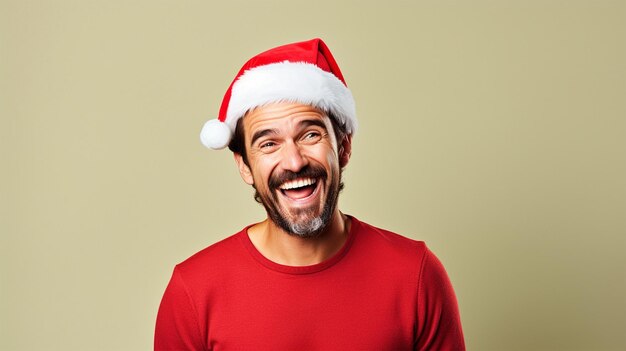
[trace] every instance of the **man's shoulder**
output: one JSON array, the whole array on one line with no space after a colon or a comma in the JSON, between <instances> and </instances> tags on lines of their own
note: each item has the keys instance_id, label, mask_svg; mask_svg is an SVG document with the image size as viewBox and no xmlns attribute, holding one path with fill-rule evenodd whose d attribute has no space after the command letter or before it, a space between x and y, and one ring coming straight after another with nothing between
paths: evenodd
<instances>
[{"instance_id":1,"label":"man's shoulder","mask_svg":"<svg viewBox=\"0 0 626 351\"><path fill-rule=\"evenodd\" d=\"M194 254L177 265L177 269L188 273L197 272L207 272L206 267L223 268L233 264L233 261L236 261L236 256L244 253L245 249L241 242L241 236L246 234L247 227L240 231L210 245Z\"/></svg>"},{"instance_id":2,"label":"man's shoulder","mask_svg":"<svg viewBox=\"0 0 626 351\"><path fill-rule=\"evenodd\" d=\"M416 240L389 230L385 229L367 223L358 220L354 221L357 225L361 235L367 243L376 246L377 251L388 252L397 255L402 255L408 258L422 257L428 250L428 249L424 241Z\"/></svg>"}]
</instances>

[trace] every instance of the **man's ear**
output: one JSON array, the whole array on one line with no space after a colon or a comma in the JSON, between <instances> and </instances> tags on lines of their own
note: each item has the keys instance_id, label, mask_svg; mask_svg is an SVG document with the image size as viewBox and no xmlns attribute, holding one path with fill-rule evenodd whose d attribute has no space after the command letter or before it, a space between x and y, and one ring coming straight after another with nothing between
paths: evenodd
<instances>
[{"instance_id":1,"label":"man's ear","mask_svg":"<svg viewBox=\"0 0 626 351\"><path fill-rule=\"evenodd\" d=\"M244 181L245 182L250 185L253 185L254 183L250 168L249 167L244 161L242 155L238 153L234 153L234 157L238 167L241 176Z\"/></svg>"},{"instance_id":2,"label":"man's ear","mask_svg":"<svg viewBox=\"0 0 626 351\"><path fill-rule=\"evenodd\" d=\"M351 151L352 135L350 134L346 134L343 139L339 145L339 164L341 168L343 168L347 165L349 160L351 156Z\"/></svg>"}]
</instances>

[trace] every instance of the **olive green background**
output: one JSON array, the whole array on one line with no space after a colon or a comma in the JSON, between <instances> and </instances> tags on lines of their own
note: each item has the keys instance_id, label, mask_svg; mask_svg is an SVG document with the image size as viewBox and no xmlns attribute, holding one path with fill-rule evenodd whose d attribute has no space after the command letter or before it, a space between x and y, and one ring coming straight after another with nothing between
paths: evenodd
<instances>
[{"instance_id":1,"label":"olive green background","mask_svg":"<svg viewBox=\"0 0 626 351\"><path fill-rule=\"evenodd\" d=\"M265 217L262 208L252 200L252 190L240 180L230 153L205 150L198 141L201 124L216 115L225 90L245 60L273 46L322 36L334 53L356 99L360 125L345 177L346 188L340 199L342 210L370 223L426 242L445 264L457 293L469 350L625 350L626 344L626 5L624 1L219 1L0 1L0 177L0 350L150 350L157 307L174 265L199 250Z\"/></svg>"}]
</instances>

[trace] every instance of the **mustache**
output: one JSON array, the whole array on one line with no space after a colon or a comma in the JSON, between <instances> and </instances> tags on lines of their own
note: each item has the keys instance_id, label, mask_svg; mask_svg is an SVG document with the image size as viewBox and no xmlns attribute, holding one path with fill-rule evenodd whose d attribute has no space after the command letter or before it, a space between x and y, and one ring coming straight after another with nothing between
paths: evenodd
<instances>
[{"instance_id":1,"label":"mustache","mask_svg":"<svg viewBox=\"0 0 626 351\"><path fill-rule=\"evenodd\" d=\"M300 178L320 178L324 181L327 177L327 173L323 167L315 165L309 165L304 168L298 172L294 172L286 170L278 174L273 174L270 178L268 183L270 188L273 189L277 188L284 183L288 181L294 180Z\"/></svg>"}]
</instances>

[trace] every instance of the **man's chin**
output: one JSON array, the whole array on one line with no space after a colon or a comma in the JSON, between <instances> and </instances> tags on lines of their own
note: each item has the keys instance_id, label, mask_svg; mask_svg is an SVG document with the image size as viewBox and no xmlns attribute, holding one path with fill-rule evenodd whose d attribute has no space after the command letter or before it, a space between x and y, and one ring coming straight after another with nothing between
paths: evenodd
<instances>
[{"instance_id":1,"label":"man's chin","mask_svg":"<svg viewBox=\"0 0 626 351\"><path fill-rule=\"evenodd\" d=\"M287 233L291 235L297 236L303 238L313 238L318 236L326 228L327 223L319 216L307 221L289 222L286 223L286 227L288 227Z\"/></svg>"},{"instance_id":2,"label":"man's chin","mask_svg":"<svg viewBox=\"0 0 626 351\"><path fill-rule=\"evenodd\" d=\"M290 234L302 237L310 237L315 236L325 228L327 223L325 223L323 209L314 209L310 208L306 209L298 209L294 211L287 211L283 208L278 218L271 218L275 222L281 222L277 224L284 230Z\"/></svg>"},{"instance_id":3,"label":"man's chin","mask_svg":"<svg viewBox=\"0 0 626 351\"><path fill-rule=\"evenodd\" d=\"M271 199L266 197L267 202L264 205L271 221L285 232L291 235L303 238L312 238L319 237L322 232L326 229L331 221L336 204L336 196L331 196L334 192L327 194L323 183L319 183L313 194L307 199L303 201L296 199L292 199L288 197L277 188Z\"/></svg>"}]
</instances>

